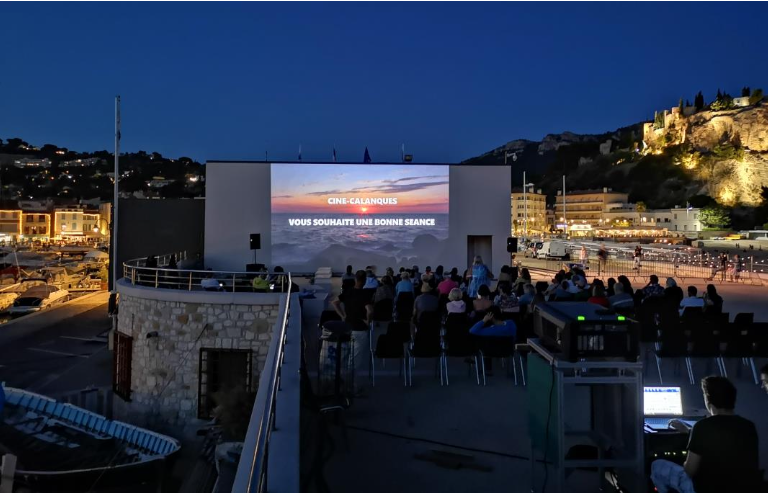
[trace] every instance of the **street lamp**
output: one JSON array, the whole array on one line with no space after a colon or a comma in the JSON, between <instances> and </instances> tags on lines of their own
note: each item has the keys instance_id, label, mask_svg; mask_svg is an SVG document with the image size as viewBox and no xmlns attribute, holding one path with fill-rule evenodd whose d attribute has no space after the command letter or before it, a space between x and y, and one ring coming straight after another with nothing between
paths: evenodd
<instances>
[{"instance_id":1,"label":"street lamp","mask_svg":"<svg viewBox=\"0 0 768 498\"><path fill-rule=\"evenodd\" d=\"M524 170L523 175L523 190L524 212L524 235L527 241L527 191L529 187L533 187L535 185L532 183L526 183L526 173Z\"/></svg>"}]
</instances>

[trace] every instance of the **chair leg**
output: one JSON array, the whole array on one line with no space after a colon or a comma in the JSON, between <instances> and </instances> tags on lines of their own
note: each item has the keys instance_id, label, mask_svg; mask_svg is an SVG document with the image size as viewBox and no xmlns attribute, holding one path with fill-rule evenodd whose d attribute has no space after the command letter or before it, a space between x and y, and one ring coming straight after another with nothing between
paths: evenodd
<instances>
[{"instance_id":1,"label":"chair leg","mask_svg":"<svg viewBox=\"0 0 768 498\"><path fill-rule=\"evenodd\" d=\"M483 386L487 386L486 379L486 374L484 362L484 356L481 351L480 354L480 359L482 375L483 382Z\"/></svg>"},{"instance_id":2,"label":"chair leg","mask_svg":"<svg viewBox=\"0 0 768 498\"><path fill-rule=\"evenodd\" d=\"M749 360L753 377L755 384L759 384L759 381L754 361L754 358L750 357Z\"/></svg>"},{"instance_id":3,"label":"chair leg","mask_svg":"<svg viewBox=\"0 0 768 498\"><path fill-rule=\"evenodd\" d=\"M518 381L517 370L515 362L515 358L513 355L511 363L514 378L515 386L518 386Z\"/></svg>"},{"instance_id":4,"label":"chair leg","mask_svg":"<svg viewBox=\"0 0 768 498\"><path fill-rule=\"evenodd\" d=\"M371 352L370 357L370 375L372 387L375 387L375 367L376 359L373 352Z\"/></svg>"},{"instance_id":5,"label":"chair leg","mask_svg":"<svg viewBox=\"0 0 768 498\"><path fill-rule=\"evenodd\" d=\"M446 355L443 355L444 372L445 380L445 385L448 386L449 384L448 372L447 357Z\"/></svg>"},{"instance_id":6,"label":"chair leg","mask_svg":"<svg viewBox=\"0 0 768 498\"><path fill-rule=\"evenodd\" d=\"M526 376L524 367L523 356L522 354L519 354L520 369L522 381L523 386L526 386Z\"/></svg>"},{"instance_id":7,"label":"chair leg","mask_svg":"<svg viewBox=\"0 0 768 498\"><path fill-rule=\"evenodd\" d=\"M479 355L476 354L475 357L475 369L477 385L479 386L480 385L479 368Z\"/></svg>"},{"instance_id":8,"label":"chair leg","mask_svg":"<svg viewBox=\"0 0 768 498\"><path fill-rule=\"evenodd\" d=\"M691 358L686 356L685 360L688 373L689 379L690 384L693 385L695 382L692 365Z\"/></svg>"},{"instance_id":9,"label":"chair leg","mask_svg":"<svg viewBox=\"0 0 768 498\"><path fill-rule=\"evenodd\" d=\"M724 358L721 356L717 359L719 359L719 363L721 368L721 375L727 379L728 375Z\"/></svg>"},{"instance_id":10,"label":"chair leg","mask_svg":"<svg viewBox=\"0 0 768 498\"><path fill-rule=\"evenodd\" d=\"M655 355L656 359L657 369L659 377L659 382L662 386L663 385L663 381L661 369L661 365L662 361L660 357L657 355Z\"/></svg>"}]
</instances>

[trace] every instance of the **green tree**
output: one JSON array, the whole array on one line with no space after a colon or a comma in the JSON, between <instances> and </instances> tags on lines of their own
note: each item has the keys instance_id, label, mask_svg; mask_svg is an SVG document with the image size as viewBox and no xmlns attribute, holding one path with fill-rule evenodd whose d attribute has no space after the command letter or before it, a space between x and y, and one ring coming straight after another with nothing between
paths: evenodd
<instances>
[{"instance_id":1,"label":"green tree","mask_svg":"<svg viewBox=\"0 0 768 498\"><path fill-rule=\"evenodd\" d=\"M647 211L647 207L644 201L638 201L636 204L636 211L639 212L645 212Z\"/></svg>"},{"instance_id":2,"label":"green tree","mask_svg":"<svg viewBox=\"0 0 768 498\"><path fill-rule=\"evenodd\" d=\"M694 100L694 104L696 111L697 112L702 111L705 105L703 93L699 91Z\"/></svg>"},{"instance_id":3,"label":"green tree","mask_svg":"<svg viewBox=\"0 0 768 498\"><path fill-rule=\"evenodd\" d=\"M682 97L679 99L679 103L678 106L680 114L682 114L684 109L684 101Z\"/></svg>"},{"instance_id":4,"label":"green tree","mask_svg":"<svg viewBox=\"0 0 768 498\"><path fill-rule=\"evenodd\" d=\"M751 105L755 105L759 103L763 100L763 90L759 88L753 91L749 99L749 104Z\"/></svg>"},{"instance_id":5,"label":"green tree","mask_svg":"<svg viewBox=\"0 0 768 498\"><path fill-rule=\"evenodd\" d=\"M700 219L705 228L714 229L724 229L729 227L731 222L729 212L723 207L717 204L713 204L702 208L700 212Z\"/></svg>"},{"instance_id":6,"label":"green tree","mask_svg":"<svg viewBox=\"0 0 768 498\"><path fill-rule=\"evenodd\" d=\"M741 91L741 97L749 97L751 92L750 91L750 87L743 87Z\"/></svg>"}]
</instances>

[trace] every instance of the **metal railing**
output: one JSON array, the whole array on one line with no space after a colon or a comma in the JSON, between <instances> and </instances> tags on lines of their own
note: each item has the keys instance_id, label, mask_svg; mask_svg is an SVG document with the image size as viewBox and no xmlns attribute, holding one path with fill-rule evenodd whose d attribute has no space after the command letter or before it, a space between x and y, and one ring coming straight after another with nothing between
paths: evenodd
<instances>
[{"instance_id":1,"label":"metal railing","mask_svg":"<svg viewBox=\"0 0 768 498\"><path fill-rule=\"evenodd\" d=\"M249 272L235 271L196 270L190 269L168 268L171 254L156 257L156 266L147 267L147 258L141 258L128 261L123 264L123 278L133 285L161 288L194 291L247 292L284 292L290 289L290 283L286 273ZM253 281L257 276L261 276L267 281L261 288L257 288ZM184 253L178 253L177 261L182 261Z\"/></svg>"},{"instance_id":2,"label":"metal railing","mask_svg":"<svg viewBox=\"0 0 768 498\"><path fill-rule=\"evenodd\" d=\"M277 336L273 337L268 353L266 362L260 378L259 385L250 421L233 486L232 492L240 493L245 492L267 492L267 476L269 456L269 447L272 431L276 426L277 394L281 387L282 367L284 361L288 322L291 310L290 306L291 294L286 292L280 330ZM291 282L290 272L287 276L289 290Z\"/></svg>"},{"instance_id":3,"label":"metal railing","mask_svg":"<svg viewBox=\"0 0 768 498\"><path fill-rule=\"evenodd\" d=\"M656 275L660 278L671 277L682 280L686 278L709 279L718 282L729 282L749 284L763 284L763 279L759 274L768 275L768 265L765 260L749 256L741 259L741 271L734 273L734 260L729 261L725 268L722 267L718 258L710 254L677 252L645 252L639 262L635 262L632 253L627 251L609 251L609 257L604 263L600 262L593 249L589 249L585 273L589 277L625 275L630 278ZM570 264L581 264L578 248L582 245L569 246L568 252L571 259L564 261L558 261L539 259L534 260L526 259L524 265L533 268L556 271Z\"/></svg>"}]
</instances>

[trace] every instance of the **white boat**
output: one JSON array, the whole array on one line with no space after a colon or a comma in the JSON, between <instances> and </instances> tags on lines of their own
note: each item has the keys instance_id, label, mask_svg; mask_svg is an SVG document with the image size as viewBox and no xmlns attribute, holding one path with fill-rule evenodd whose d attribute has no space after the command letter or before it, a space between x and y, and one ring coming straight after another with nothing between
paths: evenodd
<instances>
[{"instance_id":1,"label":"white boat","mask_svg":"<svg viewBox=\"0 0 768 498\"><path fill-rule=\"evenodd\" d=\"M61 289L56 286L45 283L40 284L33 286L24 291L13 303L9 311L13 315L24 314L42 310L65 300L69 297L69 291Z\"/></svg>"},{"instance_id":2,"label":"white boat","mask_svg":"<svg viewBox=\"0 0 768 498\"><path fill-rule=\"evenodd\" d=\"M81 281L85 278L85 268L74 268L66 266L51 266L36 270L30 274L31 277L42 279L49 283L64 289L76 288Z\"/></svg>"},{"instance_id":3,"label":"white boat","mask_svg":"<svg viewBox=\"0 0 768 498\"><path fill-rule=\"evenodd\" d=\"M108 264L110 258L108 253L102 251L96 250L92 250L85 255L82 262L87 268L100 268Z\"/></svg>"}]
</instances>

